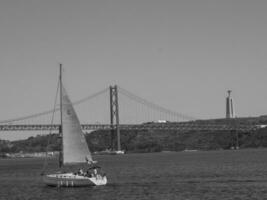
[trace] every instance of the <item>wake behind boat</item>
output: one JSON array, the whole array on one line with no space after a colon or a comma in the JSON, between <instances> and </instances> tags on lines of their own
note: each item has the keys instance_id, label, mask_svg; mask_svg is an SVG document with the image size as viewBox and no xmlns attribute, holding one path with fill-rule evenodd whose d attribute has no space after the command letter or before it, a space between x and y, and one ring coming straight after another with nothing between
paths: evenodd
<instances>
[{"instance_id":1,"label":"wake behind boat","mask_svg":"<svg viewBox=\"0 0 267 200\"><path fill-rule=\"evenodd\" d=\"M59 164L61 171L56 173L44 175L43 180L47 185L60 187L62 186L66 187L85 186L90 186L107 185L107 178L105 174L101 172L101 166L96 165L96 161L93 160L89 149L80 125L80 123L76 113L70 100L65 89L62 84L61 71L62 73L62 67L60 64L60 100L61 122L60 134L62 139L62 149L59 156ZM74 170L74 168L81 165L84 167ZM68 170L68 172L64 172L69 168L73 168Z\"/></svg>"}]
</instances>

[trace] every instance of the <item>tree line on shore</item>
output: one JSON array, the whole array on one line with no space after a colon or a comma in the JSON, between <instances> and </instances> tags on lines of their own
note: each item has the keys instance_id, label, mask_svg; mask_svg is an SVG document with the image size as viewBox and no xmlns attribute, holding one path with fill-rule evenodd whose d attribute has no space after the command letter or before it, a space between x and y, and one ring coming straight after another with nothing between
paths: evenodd
<instances>
[{"instance_id":1,"label":"tree line on shore","mask_svg":"<svg viewBox=\"0 0 267 200\"><path fill-rule=\"evenodd\" d=\"M239 133L227 131L204 131L206 132L192 131L182 132L174 130L149 130L145 131L131 130L121 130L121 148L127 152L149 152L172 151L195 150L206 150L229 149L238 144L239 148L252 148L267 147L267 128L263 128L252 132L245 132ZM51 134L49 135L38 135L34 137L30 137L26 140L10 141L0 140L0 153L36 152L55 151L59 151L61 148L61 140L58 136L58 134ZM99 151L103 151L112 147L116 147L116 136L112 137L111 131L107 130L98 130L86 135L86 139L90 149L92 152ZM245 123L243 124L253 123L257 124L262 118L246 118L241 120L237 123ZM202 120L198 122L203 124L208 123L225 123L225 120L220 119L218 120ZM261 124L267 124L267 120L264 118L266 121L261 121ZM111 142L113 137L113 145Z\"/></svg>"},{"instance_id":2,"label":"tree line on shore","mask_svg":"<svg viewBox=\"0 0 267 200\"><path fill-rule=\"evenodd\" d=\"M176 131L121 131L121 148L127 152L151 152L170 151L197 150L206 150L229 149L236 145L237 139L236 133L219 131L215 132L199 132L195 131L180 133ZM51 135L39 135L35 137L29 137L29 139L10 142L11 141L1 141L0 149L0 153L34 152L59 151L61 147L60 139L56 133ZM250 148L267 147L267 129L266 128L254 132L238 133L238 144L240 148ZM103 151L112 147L111 140L111 133L108 131L96 131L85 135L90 149L92 152L99 151ZM113 144L116 148L116 136Z\"/></svg>"}]
</instances>

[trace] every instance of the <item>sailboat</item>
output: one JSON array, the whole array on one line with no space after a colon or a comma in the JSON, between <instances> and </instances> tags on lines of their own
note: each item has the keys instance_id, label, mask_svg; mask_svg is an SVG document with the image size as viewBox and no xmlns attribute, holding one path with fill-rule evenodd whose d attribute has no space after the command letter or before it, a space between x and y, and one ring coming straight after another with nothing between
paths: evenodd
<instances>
[{"instance_id":1,"label":"sailboat","mask_svg":"<svg viewBox=\"0 0 267 200\"><path fill-rule=\"evenodd\" d=\"M62 84L62 66L60 63L60 74L59 78L60 90L60 115L61 120L60 133L62 140L62 147L59 156L59 164L61 171L53 174L47 174L43 176L44 183L50 186L63 187L91 186L107 185L107 178L105 174L101 172L100 167L96 163L98 162L93 160L84 135L81 128L80 123L71 101L68 96L66 91ZM83 168L77 168L77 166L83 166ZM68 172L64 171L69 168Z\"/></svg>"}]
</instances>

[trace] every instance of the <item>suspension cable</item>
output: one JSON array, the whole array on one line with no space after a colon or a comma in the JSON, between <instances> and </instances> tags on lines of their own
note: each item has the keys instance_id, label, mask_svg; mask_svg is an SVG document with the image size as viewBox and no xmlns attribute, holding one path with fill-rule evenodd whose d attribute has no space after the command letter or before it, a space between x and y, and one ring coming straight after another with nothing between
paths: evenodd
<instances>
[{"instance_id":1,"label":"suspension cable","mask_svg":"<svg viewBox=\"0 0 267 200\"><path fill-rule=\"evenodd\" d=\"M120 87L118 87L119 89L119 93L120 93L126 96L132 100L142 104L146 106L151 108L152 109L157 110L164 113L177 117L189 120L196 120L196 118L175 112L158 105L140 97Z\"/></svg>"},{"instance_id":2,"label":"suspension cable","mask_svg":"<svg viewBox=\"0 0 267 200\"><path fill-rule=\"evenodd\" d=\"M15 118L11 119L5 120L0 121L0 124L7 123L11 123L16 121L20 121L32 118L35 118L52 113L55 111L55 112L59 111L59 108L55 108L55 110L53 109L38 113L22 117ZM74 102L73 105L77 105L94 98L108 91L108 88L106 88L102 90L93 94L82 99Z\"/></svg>"}]
</instances>

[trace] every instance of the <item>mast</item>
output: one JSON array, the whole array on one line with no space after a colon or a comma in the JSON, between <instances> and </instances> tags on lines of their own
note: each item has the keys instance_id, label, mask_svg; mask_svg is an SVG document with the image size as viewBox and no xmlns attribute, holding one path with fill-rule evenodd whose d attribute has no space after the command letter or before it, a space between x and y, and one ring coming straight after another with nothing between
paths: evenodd
<instances>
[{"instance_id":1,"label":"mast","mask_svg":"<svg viewBox=\"0 0 267 200\"><path fill-rule=\"evenodd\" d=\"M60 73L59 77L60 93L60 123L59 136L61 140L61 147L59 157L59 166L61 169L63 162L63 140L62 142L63 138L63 133L62 118L62 64L60 64Z\"/></svg>"}]
</instances>

